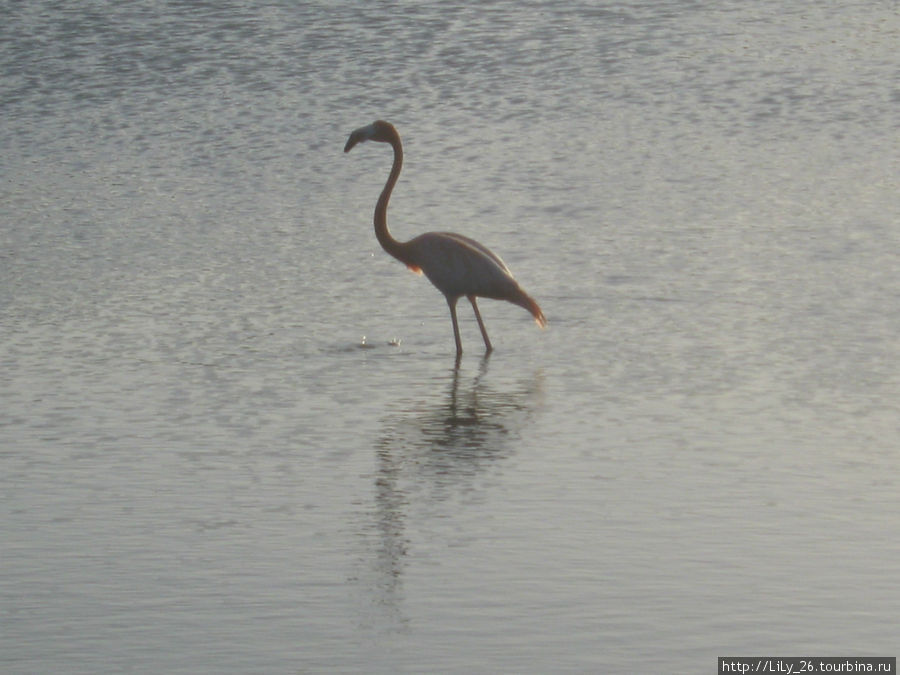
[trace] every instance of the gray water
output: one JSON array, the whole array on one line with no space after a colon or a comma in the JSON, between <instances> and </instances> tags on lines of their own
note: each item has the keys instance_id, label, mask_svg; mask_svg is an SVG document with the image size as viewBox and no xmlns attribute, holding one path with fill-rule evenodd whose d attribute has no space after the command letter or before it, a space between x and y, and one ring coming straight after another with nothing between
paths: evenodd
<instances>
[{"instance_id":1,"label":"gray water","mask_svg":"<svg viewBox=\"0 0 900 675\"><path fill-rule=\"evenodd\" d=\"M900 274L900 16L895 2L507 2L454 3L54 2L4 3L0 30L0 210L0 670L6 673L591 672L715 672L717 655L896 655L900 630ZM456 366L449 314L441 294L381 251L372 232L371 213L391 163L389 148L372 143L341 153L349 132L378 118L394 121L404 139L407 160L388 215L396 237L449 229L474 237L501 254L550 320L542 332L518 306L486 300L480 306L496 349L488 359L467 303L459 304L465 354Z\"/></svg>"}]
</instances>

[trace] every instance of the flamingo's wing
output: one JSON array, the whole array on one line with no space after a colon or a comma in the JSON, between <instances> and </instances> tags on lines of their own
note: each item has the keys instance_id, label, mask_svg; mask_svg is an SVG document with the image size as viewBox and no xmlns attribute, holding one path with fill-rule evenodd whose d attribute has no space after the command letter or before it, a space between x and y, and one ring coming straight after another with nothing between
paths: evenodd
<instances>
[{"instance_id":1,"label":"flamingo's wing","mask_svg":"<svg viewBox=\"0 0 900 675\"><path fill-rule=\"evenodd\" d=\"M441 232L436 234L453 239L480 252L492 260L507 274L511 276L513 275L507 266L501 258L481 243L475 240L456 233L448 232Z\"/></svg>"},{"instance_id":2,"label":"flamingo's wing","mask_svg":"<svg viewBox=\"0 0 900 675\"><path fill-rule=\"evenodd\" d=\"M420 269L437 288L448 297L471 295L496 298L504 298L515 293L518 287L509 270L500 258L475 240L452 233L431 232L418 236L405 245L409 254L409 263Z\"/></svg>"}]
</instances>

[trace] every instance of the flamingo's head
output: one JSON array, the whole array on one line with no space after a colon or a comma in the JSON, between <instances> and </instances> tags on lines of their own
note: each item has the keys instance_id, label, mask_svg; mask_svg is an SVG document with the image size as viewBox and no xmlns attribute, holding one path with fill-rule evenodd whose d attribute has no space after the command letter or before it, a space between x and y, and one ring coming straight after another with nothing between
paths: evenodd
<instances>
[{"instance_id":1,"label":"flamingo's head","mask_svg":"<svg viewBox=\"0 0 900 675\"><path fill-rule=\"evenodd\" d=\"M377 120L371 124L360 128L352 132L344 148L344 152L349 152L356 144L366 141L371 141L392 143L399 140L399 136L393 125L383 120Z\"/></svg>"}]
</instances>

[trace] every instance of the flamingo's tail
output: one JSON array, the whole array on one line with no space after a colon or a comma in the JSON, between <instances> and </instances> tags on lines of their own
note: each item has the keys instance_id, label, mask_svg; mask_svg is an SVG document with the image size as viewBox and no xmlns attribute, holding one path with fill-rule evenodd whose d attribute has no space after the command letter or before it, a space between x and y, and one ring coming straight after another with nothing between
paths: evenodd
<instances>
[{"instance_id":1,"label":"flamingo's tail","mask_svg":"<svg viewBox=\"0 0 900 675\"><path fill-rule=\"evenodd\" d=\"M538 303L529 295L520 289L520 295L513 300L514 303L524 308L531 313L539 327L543 328L547 326L547 321Z\"/></svg>"}]
</instances>

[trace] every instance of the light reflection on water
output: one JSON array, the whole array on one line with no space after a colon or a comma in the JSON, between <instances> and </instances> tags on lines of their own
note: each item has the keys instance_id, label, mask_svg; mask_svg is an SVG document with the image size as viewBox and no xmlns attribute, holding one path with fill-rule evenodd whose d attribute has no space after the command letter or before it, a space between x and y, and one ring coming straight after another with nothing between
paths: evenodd
<instances>
[{"instance_id":1,"label":"light reflection on water","mask_svg":"<svg viewBox=\"0 0 900 675\"><path fill-rule=\"evenodd\" d=\"M514 453L541 408L543 379L539 372L526 382L518 382L512 390L498 391L484 381L489 369L490 356L483 356L476 375L461 372L458 360L449 376L434 383L447 389L440 400L399 402L391 406L391 412L382 421L382 431L375 446L374 495L373 515L378 536L371 559L376 578L368 589L378 594L377 606L402 627L409 621L402 616L402 579L410 542L406 530L406 522L411 516L417 520L439 517L457 501L478 503L483 491L490 489L491 474ZM385 624L383 615L379 620L382 629Z\"/></svg>"}]
</instances>

